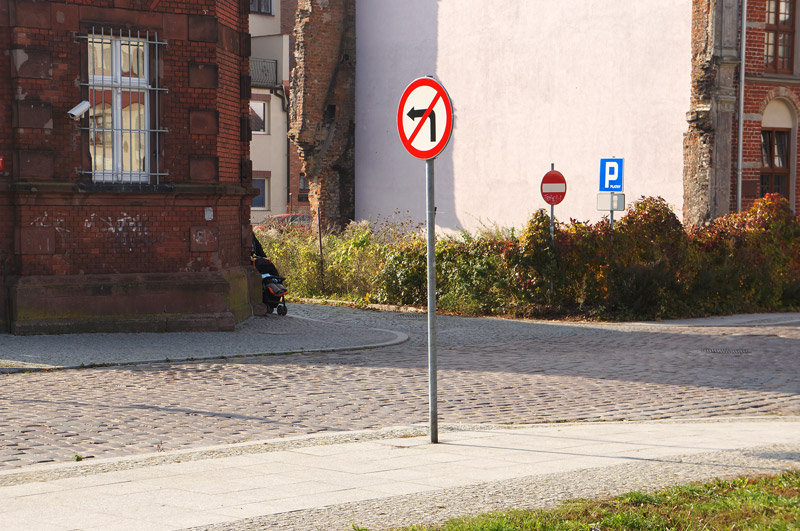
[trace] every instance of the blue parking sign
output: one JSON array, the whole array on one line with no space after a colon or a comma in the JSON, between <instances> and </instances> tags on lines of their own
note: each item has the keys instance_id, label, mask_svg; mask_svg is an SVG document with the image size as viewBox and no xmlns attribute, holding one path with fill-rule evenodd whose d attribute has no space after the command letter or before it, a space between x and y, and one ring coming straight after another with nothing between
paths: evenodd
<instances>
[{"instance_id":1,"label":"blue parking sign","mask_svg":"<svg viewBox=\"0 0 800 531\"><path fill-rule=\"evenodd\" d=\"M600 175L599 192L623 192L623 163L624 159L618 158L609 158L607 159L601 159L600 170Z\"/></svg>"}]
</instances>

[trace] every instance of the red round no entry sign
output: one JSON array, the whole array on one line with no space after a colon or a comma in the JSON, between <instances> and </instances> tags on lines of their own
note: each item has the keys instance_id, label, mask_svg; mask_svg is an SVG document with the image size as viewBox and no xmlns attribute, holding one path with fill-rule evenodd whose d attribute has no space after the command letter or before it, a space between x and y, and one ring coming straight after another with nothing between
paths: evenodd
<instances>
[{"instance_id":1,"label":"red round no entry sign","mask_svg":"<svg viewBox=\"0 0 800 531\"><path fill-rule=\"evenodd\" d=\"M551 205L557 205L565 198L567 187L565 177L559 172L554 170L548 172L543 178L541 184L541 192L542 196L547 203Z\"/></svg>"}]
</instances>

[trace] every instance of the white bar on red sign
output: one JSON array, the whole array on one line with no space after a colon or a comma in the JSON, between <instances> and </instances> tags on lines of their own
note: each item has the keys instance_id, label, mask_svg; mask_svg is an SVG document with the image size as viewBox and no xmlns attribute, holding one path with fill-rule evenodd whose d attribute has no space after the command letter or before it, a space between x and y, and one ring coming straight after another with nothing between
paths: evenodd
<instances>
[{"instance_id":1,"label":"white bar on red sign","mask_svg":"<svg viewBox=\"0 0 800 531\"><path fill-rule=\"evenodd\" d=\"M566 183L542 183L542 193L566 193Z\"/></svg>"}]
</instances>

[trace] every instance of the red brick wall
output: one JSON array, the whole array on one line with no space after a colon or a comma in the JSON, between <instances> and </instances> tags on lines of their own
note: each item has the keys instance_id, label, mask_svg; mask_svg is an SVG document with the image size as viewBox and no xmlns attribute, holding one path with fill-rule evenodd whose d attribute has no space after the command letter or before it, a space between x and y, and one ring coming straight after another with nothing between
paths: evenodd
<instances>
[{"instance_id":1,"label":"red brick wall","mask_svg":"<svg viewBox=\"0 0 800 531\"><path fill-rule=\"evenodd\" d=\"M745 118L761 115L769 102L778 98L784 101L790 108L794 108L796 119L800 111L800 87L794 84L782 83L779 77L770 75L765 69L764 45L765 39L763 25L766 20L766 0L748 0L748 19L749 23L747 31L745 102L744 110ZM757 119L744 119L742 187L742 209L748 209L760 194L760 171L757 166L761 165L761 121ZM800 186L795 185L795 194L791 201L796 211L800 206ZM735 209L736 185L736 177L735 171L731 178L731 187L733 200L732 209ZM797 162L800 148L800 144L793 146L792 154ZM734 138L733 158L737 156L736 138ZM800 72L795 72L793 79L800 79Z\"/></svg>"},{"instance_id":2,"label":"red brick wall","mask_svg":"<svg viewBox=\"0 0 800 531\"><path fill-rule=\"evenodd\" d=\"M249 157L249 143L240 126L247 115L247 87L240 86L248 71L249 41L246 3L241 0L0 0L0 45L11 54L0 54L0 97L11 105L0 105L0 156L5 157L6 169L0 173L0 264L7 259L9 276L211 272L248 266L250 184L242 178L242 161ZM159 48L159 85L169 90L158 97L162 129L169 131L162 136L159 154L161 169L169 173L157 186L101 187L92 184L90 176L79 171L89 169L88 136L80 127L87 124L68 119L66 111L85 98L88 91L77 82L87 79L80 57L85 56L85 41L74 36L86 34L93 26L155 33L167 45ZM10 279L0 293L0 323L4 317Z\"/></svg>"},{"instance_id":3,"label":"red brick wall","mask_svg":"<svg viewBox=\"0 0 800 531\"><path fill-rule=\"evenodd\" d=\"M0 86L0 101L5 102L0 107L0 154L4 159L4 170L0 171L0 331L5 329L9 315L9 304L8 291L6 287L7 278L14 263L14 209L11 203L10 189L11 177L11 155L12 141L11 114L12 88L10 74L11 70L10 55L6 53L0 53ZM9 11L8 0L0 0L0 50L10 50L11 30L9 26Z\"/></svg>"}]
</instances>

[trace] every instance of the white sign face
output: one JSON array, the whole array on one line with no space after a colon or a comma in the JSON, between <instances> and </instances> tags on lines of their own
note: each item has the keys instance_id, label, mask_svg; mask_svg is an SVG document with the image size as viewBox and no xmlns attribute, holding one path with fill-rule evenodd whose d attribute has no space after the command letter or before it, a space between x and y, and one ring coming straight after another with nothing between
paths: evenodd
<instances>
[{"instance_id":1,"label":"white sign face","mask_svg":"<svg viewBox=\"0 0 800 531\"><path fill-rule=\"evenodd\" d=\"M446 145L449 139L452 128L452 107L448 96L441 85L431 78L421 78L412 83L406 90L401 99L398 111L398 128L403 144L410 153L419 158L427 159L434 158Z\"/></svg>"},{"instance_id":2,"label":"white sign face","mask_svg":"<svg viewBox=\"0 0 800 531\"><path fill-rule=\"evenodd\" d=\"M625 194L611 193L598 193L597 198L597 211L625 211Z\"/></svg>"}]
</instances>

